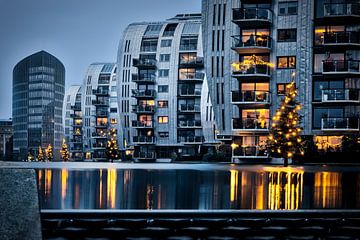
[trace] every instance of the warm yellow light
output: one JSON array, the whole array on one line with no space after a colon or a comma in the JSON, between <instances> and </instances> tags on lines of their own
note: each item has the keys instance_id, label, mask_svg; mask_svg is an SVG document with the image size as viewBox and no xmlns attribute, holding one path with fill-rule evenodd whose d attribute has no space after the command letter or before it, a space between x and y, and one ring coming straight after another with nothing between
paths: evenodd
<instances>
[{"instance_id":1,"label":"warm yellow light","mask_svg":"<svg viewBox=\"0 0 360 240\"><path fill-rule=\"evenodd\" d=\"M293 153L289 152L288 151L287 155L289 158L293 156Z\"/></svg>"},{"instance_id":2,"label":"warm yellow light","mask_svg":"<svg viewBox=\"0 0 360 240\"><path fill-rule=\"evenodd\" d=\"M279 149L277 149L277 151L280 155L281 154L281 150Z\"/></svg>"},{"instance_id":3,"label":"warm yellow light","mask_svg":"<svg viewBox=\"0 0 360 240\"><path fill-rule=\"evenodd\" d=\"M239 147L239 145L235 143L233 143L232 142L231 147L233 150Z\"/></svg>"},{"instance_id":4,"label":"warm yellow light","mask_svg":"<svg viewBox=\"0 0 360 240\"><path fill-rule=\"evenodd\" d=\"M287 142L288 146L292 146L292 142Z\"/></svg>"}]
</instances>

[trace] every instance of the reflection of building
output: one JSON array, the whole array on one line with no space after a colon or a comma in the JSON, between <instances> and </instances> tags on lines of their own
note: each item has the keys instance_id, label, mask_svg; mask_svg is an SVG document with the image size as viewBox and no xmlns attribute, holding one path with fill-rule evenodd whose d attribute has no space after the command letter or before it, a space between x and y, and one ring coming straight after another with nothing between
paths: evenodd
<instances>
[{"instance_id":1,"label":"reflection of building","mask_svg":"<svg viewBox=\"0 0 360 240\"><path fill-rule=\"evenodd\" d=\"M8 120L0 120L0 160L8 160L6 161L12 160L12 141L13 133L12 120L10 119Z\"/></svg>"},{"instance_id":2,"label":"reflection of building","mask_svg":"<svg viewBox=\"0 0 360 240\"><path fill-rule=\"evenodd\" d=\"M314 195L314 208L342 208L342 174L337 172L315 172Z\"/></svg>"},{"instance_id":3,"label":"reflection of building","mask_svg":"<svg viewBox=\"0 0 360 240\"><path fill-rule=\"evenodd\" d=\"M213 113L208 92L204 70L204 63L201 36L201 14L180 14L164 22L150 23L135 23L128 26L119 45L118 62L118 83L119 108L124 115L120 122L125 132L120 133L122 141L120 145L123 150L134 149L134 158L139 160L150 161L157 159L168 159L176 157L194 157L204 153L214 144L214 134Z\"/></svg>"},{"instance_id":4,"label":"reflection of building","mask_svg":"<svg viewBox=\"0 0 360 240\"><path fill-rule=\"evenodd\" d=\"M285 93L287 83L294 79L299 92L298 99L303 106L301 112L304 116L303 121L303 135L317 135L317 143L325 142L331 149L336 149L340 143L342 134L359 132L360 94L360 72L359 3L355 1L345 1L315 0L315 4L309 0L277 2L265 0L255 1L245 0L239 1L229 0L203 0L203 38L205 66L210 94L214 110L217 129L219 133L217 137L226 143L239 145L234 152L234 158L242 160L267 157L263 148L269 128L269 118L276 109L279 101Z\"/></svg>"},{"instance_id":5,"label":"reflection of building","mask_svg":"<svg viewBox=\"0 0 360 240\"><path fill-rule=\"evenodd\" d=\"M82 128L83 124L82 120L81 101L81 86L75 85L69 88L65 94L63 111L64 123L64 129L65 139L71 154L71 160L78 161L83 159L83 130Z\"/></svg>"},{"instance_id":6,"label":"reflection of building","mask_svg":"<svg viewBox=\"0 0 360 240\"><path fill-rule=\"evenodd\" d=\"M65 70L63 64L56 58L43 50L21 60L14 68L13 73L13 117L14 139L13 145L14 153L18 155L21 160L25 159L29 150L36 152L39 147L47 147L50 143L54 148L54 153L55 159L59 159L59 151L61 147L63 133L62 124L62 110L64 94L65 76Z\"/></svg>"}]
</instances>

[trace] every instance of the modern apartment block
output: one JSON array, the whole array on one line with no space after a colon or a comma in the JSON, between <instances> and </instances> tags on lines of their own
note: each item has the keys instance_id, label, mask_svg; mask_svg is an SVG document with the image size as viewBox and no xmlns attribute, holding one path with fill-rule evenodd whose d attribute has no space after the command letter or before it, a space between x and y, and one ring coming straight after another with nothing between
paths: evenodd
<instances>
[{"instance_id":1,"label":"modern apartment block","mask_svg":"<svg viewBox=\"0 0 360 240\"><path fill-rule=\"evenodd\" d=\"M244 1L224 0L202 0L203 22L203 41L206 70L210 94L217 124L218 139L233 146L233 160L260 159L267 159L268 157L264 147L273 114L286 91L286 85L291 81L295 81L298 89L298 98L302 106L302 122L303 134L312 136L319 147L323 141L326 146L338 147L344 133L359 133L359 84L360 70L359 66L360 54L359 47L360 9L358 1L341 1L320 0L312 1L308 0L288 1L272 0Z\"/></svg>"},{"instance_id":2,"label":"modern apartment block","mask_svg":"<svg viewBox=\"0 0 360 240\"><path fill-rule=\"evenodd\" d=\"M163 22L143 23L130 24L126 29L120 42L118 52L118 93L119 109L123 116L120 120L123 131L120 135L121 141L120 145L123 150L133 152L133 157L138 160L147 161L166 159L183 159L190 155L194 160L213 147L215 142L214 137L215 127L213 113L204 70L204 65L201 24L201 14L180 14Z\"/></svg>"},{"instance_id":3,"label":"modern apartment block","mask_svg":"<svg viewBox=\"0 0 360 240\"><path fill-rule=\"evenodd\" d=\"M12 120L10 119L3 119L5 120L0 120L0 160L2 160L7 161L12 160L12 153L13 149L12 145L13 141L13 133Z\"/></svg>"},{"instance_id":4,"label":"modern apartment block","mask_svg":"<svg viewBox=\"0 0 360 240\"><path fill-rule=\"evenodd\" d=\"M28 151L32 150L35 154L40 146L46 148L50 143L54 148L54 153L55 159L59 159L63 133L62 118L62 111L64 95L65 77L65 69L62 63L55 57L44 51L40 51L22 60L14 67L13 74L13 123L14 135L13 148L16 159L21 160L26 159Z\"/></svg>"},{"instance_id":5,"label":"modern apartment block","mask_svg":"<svg viewBox=\"0 0 360 240\"><path fill-rule=\"evenodd\" d=\"M117 103L117 92L116 69L116 64L112 63L95 63L90 65L86 74L82 87L81 96L81 108L82 122L83 150L85 153L85 159L91 159L95 161L106 161L106 147L110 129L115 129L118 134L120 131L119 119L120 119Z\"/></svg>"},{"instance_id":6,"label":"modern apartment block","mask_svg":"<svg viewBox=\"0 0 360 240\"><path fill-rule=\"evenodd\" d=\"M83 119L81 108L81 103L82 89L80 85L73 85L67 90L65 94L63 111L64 133L65 140L68 146L70 153L70 157L72 161L82 161L84 156L83 151L83 122L82 117Z\"/></svg>"}]
</instances>

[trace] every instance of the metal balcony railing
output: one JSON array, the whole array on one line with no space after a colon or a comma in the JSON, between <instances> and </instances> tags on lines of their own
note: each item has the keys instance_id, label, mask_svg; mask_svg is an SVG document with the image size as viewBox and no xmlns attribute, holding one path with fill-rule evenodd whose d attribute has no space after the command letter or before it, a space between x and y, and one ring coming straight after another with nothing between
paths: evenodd
<instances>
[{"instance_id":1,"label":"metal balcony railing","mask_svg":"<svg viewBox=\"0 0 360 240\"><path fill-rule=\"evenodd\" d=\"M345 130L354 131L359 131L359 118L352 117L354 118L322 118L321 125L321 130L336 130L347 131Z\"/></svg>"},{"instance_id":2,"label":"metal balcony railing","mask_svg":"<svg viewBox=\"0 0 360 240\"><path fill-rule=\"evenodd\" d=\"M192 58L187 59L183 58L185 59L180 59L180 65L193 66L203 66L204 64L204 58L202 57L194 57Z\"/></svg>"},{"instance_id":3,"label":"metal balcony railing","mask_svg":"<svg viewBox=\"0 0 360 240\"><path fill-rule=\"evenodd\" d=\"M268 118L237 118L233 119L233 129L236 130L267 130L269 129L270 121Z\"/></svg>"},{"instance_id":4,"label":"metal balcony railing","mask_svg":"<svg viewBox=\"0 0 360 240\"><path fill-rule=\"evenodd\" d=\"M136 67L152 68L156 68L157 64L157 60L155 59L139 59L135 58L134 60L133 58L133 66Z\"/></svg>"},{"instance_id":5,"label":"metal balcony railing","mask_svg":"<svg viewBox=\"0 0 360 240\"><path fill-rule=\"evenodd\" d=\"M232 102L235 103L255 103L253 104L260 103L265 103L269 104L271 101L270 102L271 97L270 92L264 91L233 91L232 94Z\"/></svg>"},{"instance_id":6,"label":"metal balcony railing","mask_svg":"<svg viewBox=\"0 0 360 240\"><path fill-rule=\"evenodd\" d=\"M190 72L188 73L180 73L179 78L180 81L203 81L205 76L205 73L199 72L192 73Z\"/></svg>"},{"instance_id":7,"label":"metal balcony railing","mask_svg":"<svg viewBox=\"0 0 360 240\"><path fill-rule=\"evenodd\" d=\"M133 110L134 113L154 113L155 111L155 106L145 105L134 105L132 110Z\"/></svg>"},{"instance_id":8,"label":"metal balcony railing","mask_svg":"<svg viewBox=\"0 0 360 240\"><path fill-rule=\"evenodd\" d=\"M323 73L351 73L360 74L360 61L358 60L323 60L322 64L323 68Z\"/></svg>"},{"instance_id":9,"label":"metal balcony railing","mask_svg":"<svg viewBox=\"0 0 360 240\"><path fill-rule=\"evenodd\" d=\"M137 82L155 82L156 80L156 75L152 74L132 74L132 81Z\"/></svg>"},{"instance_id":10,"label":"metal balcony railing","mask_svg":"<svg viewBox=\"0 0 360 240\"><path fill-rule=\"evenodd\" d=\"M325 3L324 6L324 17L346 16L356 15L360 15L360 4L358 3Z\"/></svg>"},{"instance_id":11,"label":"metal balcony railing","mask_svg":"<svg viewBox=\"0 0 360 240\"><path fill-rule=\"evenodd\" d=\"M236 8L238 9L233 9L233 21L247 21L260 20L270 22L272 22L272 14L271 10L267 9L255 8Z\"/></svg>"},{"instance_id":12,"label":"metal balcony railing","mask_svg":"<svg viewBox=\"0 0 360 240\"><path fill-rule=\"evenodd\" d=\"M267 48L270 49L271 47L271 40L270 36L262 36L256 35L252 37L250 35L246 41L243 41L243 36L239 35L235 35L237 36L232 36L233 38L233 48L247 48L251 49L255 47Z\"/></svg>"},{"instance_id":13,"label":"metal balcony railing","mask_svg":"<svg viewBox=\"0 0 360 240\"><path fill-rule=\"evenodd\" d=\"M194 128L201 127L201 121L199 120L182 120L178 121L178 127L183 128Z\"/></svg>"},{"instance_id":14,"label":"metal balcony railing","mask_svg":"<svg viewBox=\"0 0 360 240\"><path fill-rule=\"evenodd\" d=\"M153 128L153 122L151 121L132 121L132 127L137 128Z\"/></svg>"},{"instance_id":15,"label":"metal balcony railing","mask_svg":"<svg viewBox=\"0 0 360 240\"><path fill-rule=\"evenodd\" d=\"M354 102L358 102L360 101L359 94L360 89L324 89L326 90L322 90L322 102L347 102L345 101Z\"/></svg>"},{"instance_id":16,"label":"metal balcony railing","mask_svg":"<svg viewBox=\"0 0 360 240\"><path fill-rule=\"evenodd\" d=\"M325 32L324 34L323 43L324 45L329 44L360 44L360 34L359 32L351 31L340 31L336 32Z\"/></svg>"},{"instance_id":17,"label":"metal balcony railing","mask_svg":"<svg viewBox=\"0 0 360 240\"><path fill-rule=\"evenodd\" d=\"M133 89L132 91L133 97L140 97L151 98L155 98L156 96L156 91L154 90L135 90Z\"/></svg>"},{"instance_id":18,"label":"metal balcony railing","mask_svg":"<svg viewBox=\"0 0 360 240\"><path fill-rule=\"evenodd\" d=\"M193 143L200 144L204 141L204 137L202 136L179 136L178 138L178 142L181 143Z\"/></svg>"},{"instance_id":19,"label":"metal balcony railing","mask_svg":"<svg viewBox=\"0 0 360 240\"><path fill-rule=\"evenodd\" d=\"M180 104L180 106L179 111L182 112L200 112L200 105L190 104Z\"/></svg>"}]
</instances>

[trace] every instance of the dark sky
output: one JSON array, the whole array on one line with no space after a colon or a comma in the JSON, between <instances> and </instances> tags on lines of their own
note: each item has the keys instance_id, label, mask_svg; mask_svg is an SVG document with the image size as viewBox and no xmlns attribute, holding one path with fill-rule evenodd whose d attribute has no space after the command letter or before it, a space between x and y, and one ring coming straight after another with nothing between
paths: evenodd
<instances>
[{"instance_id":1,"label":"dark sky","mask_svg":"<svg viewBox=\"0 0 360 240\"><path fill-rule=\"evenodd\" d=\"M11 118L12 90L12 69L22 59L40 50L44 50L55 56L65 65L66 73L66 88L73 84L81 83L88 65L94 62L115 62L118 44L123 31L127 25L133 22L150 21L160 21L174 16L178 13L197 13L201 11L201 0L196 0L0 0L0 118Z\"/></svg>"}]
</instances>

